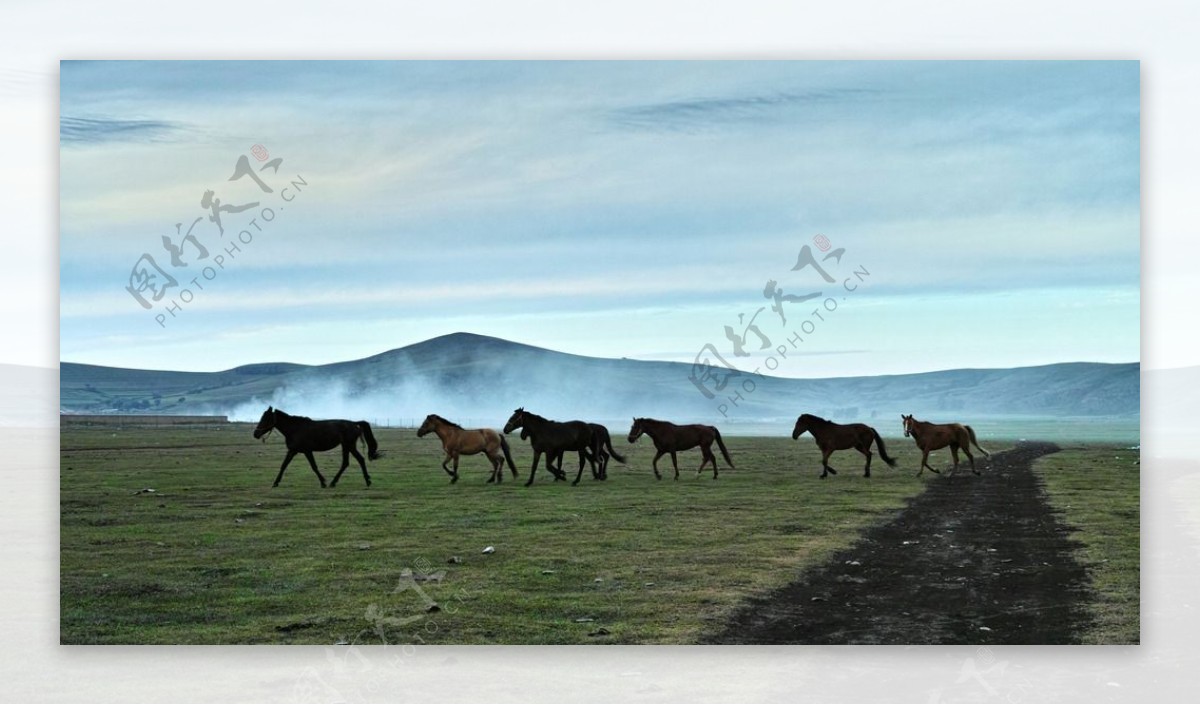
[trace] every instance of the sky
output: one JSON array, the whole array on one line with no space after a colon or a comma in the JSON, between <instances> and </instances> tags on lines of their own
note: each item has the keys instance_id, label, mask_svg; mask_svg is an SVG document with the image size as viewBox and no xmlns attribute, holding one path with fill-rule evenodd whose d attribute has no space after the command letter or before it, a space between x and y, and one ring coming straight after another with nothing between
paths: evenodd
<instances>
[{"instance_id":1,"label":"sky","mask_svg":"<svg viewBox=\"0 0 1200 705\"><path fill-rule=\"evenodd\" d=\"M152 369L215 370L268 360L317 364L363 357L456 331L468 331L584 355L691 362L707 348L738 365L792 378L887 374L967 367L1008 367L1070 361L1130 362L1139 360L1139 66L1130 62L67 62L60 64L60 358L66 361ZM224 235L201 202L209 190L227 207L257 206L219 213ZM182 250L176 267L163 237ZM763 294L773 280L781 303ZM208 256L182 238L190 231Z\"/></svg>"}]
</instances>

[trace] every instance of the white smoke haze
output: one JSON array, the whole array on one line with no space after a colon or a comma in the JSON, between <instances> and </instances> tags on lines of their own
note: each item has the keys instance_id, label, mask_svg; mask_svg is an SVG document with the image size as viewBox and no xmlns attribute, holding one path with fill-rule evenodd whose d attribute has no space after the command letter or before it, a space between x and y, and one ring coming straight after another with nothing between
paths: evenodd
<instances>
[{"instance_id":1,"label":"white smoke haze","mask_svg":"<svg viewBox=\"0 0 1200 705\"><path fill-rule=\"evenodd\" d=\"M656 399L655 390L648 385L633 386L623 375L598 375L592 364L548 359L545 355L530 356L529 364L510 364L478 358L464 365L451 364L435 373L417 370L418 364L399 350L368 366L370 377L357 369L343 373L328 369L316 369L266 395L211 412L228 416L231 421L255 423L269 405L294 415L367 421L380 426L418 426L427 414L436 413L466 427L501 428L518 406L553 420L580 419L607 425L614 432L626 432L634 416L656 417L683 423L715 423L721 419L713 403L710 415L703 414L704 398L681 374L678 385L663 384L664 399ZM680 414L679 394L695 395L688 405L701 407L701 413Z\"/></svg>"}]
</instances>

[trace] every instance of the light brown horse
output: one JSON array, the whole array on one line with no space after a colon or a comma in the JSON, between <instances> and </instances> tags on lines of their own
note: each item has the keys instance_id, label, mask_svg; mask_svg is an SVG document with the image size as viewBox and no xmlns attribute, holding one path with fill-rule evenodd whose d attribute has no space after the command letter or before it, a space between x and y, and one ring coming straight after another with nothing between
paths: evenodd
<instances>
[{"instance_id":1,"label":"light brown horse","mask_svg":"<svg viewBox=\"0 0 1200 705\"><path fill-rule=\"evenodd\" d=\"M661 480L661 475L657 468L657 461L665 454L670 453L675 473L675 480L680 476L675 453L699 446L702 454L702 462L697 471L697 476L702 472L706 464L712 463L714 480L718 477L717 460L711 449L712 443L716 443L731 469L734 465L718 431L715 427L697 424L689 425L677 425L669 422L646 418L634 418L628 438L629 443L635 443L642 434L650 435L657 452L652 462L652 466L657 479Z\"/></svg>"},{"instance_id":2,"label":"light brown horse","mask_svg":"<svg viewBox=\"0 0 1200 705\"><path fill-rule=\"evenodd\" d=\"M451 484L458 481L459 456L483 453L488 457L492 467L492 473L487 483L502 482L503 476L503 466L506 460L514 478L518 476L506 439L494 429L476 429L468 430L435 414L429 414L417 432L418 437L422 437L431 432L435 433L441 441L446 456L442 464L443 469L451 476ZM453 471L446 465L453 460Z\"/></svg>"},{"instance_id":3,"label":"light brown horse","mask_svg":"<svg viewBox=\"0 0 1200 705\"><path fill-rule=\"evenodd\" d=\"M959 466L958 451L961 448L969 459L972 472L978 475L970 449L972 443L986 457L990 458L990 453L977 444L975 433L971 427L957 423L945 424L935 424L917 420L911 415L902 415L905 437L911 436L923 454L918 477L927 466L932 472L940 474L938 470L928 465L927 460L930 452L949 446L951 450L954 462L952 474L956 474Z\"/></svg>"},{"instance_id":4,"label":"light brown horse","mask_svg":"<svg viewBox=\"0 0 1200 705\"><path fill-rule=\"evenodd\" d=\"M870 477L872 454L870 450L872 443L876 445L881 457L889 467L895 467L895 459L887 455L883 440L874 428L864 424L838 424L810 414L801 414L797 420L792 434L793 440L797 439L806 431L811 433L822 453L823 473L819 476L822 480L829 474L838 474L827 462L835 450L856 449L866 457L864 477Z\"/></svg>"}]
</instances>

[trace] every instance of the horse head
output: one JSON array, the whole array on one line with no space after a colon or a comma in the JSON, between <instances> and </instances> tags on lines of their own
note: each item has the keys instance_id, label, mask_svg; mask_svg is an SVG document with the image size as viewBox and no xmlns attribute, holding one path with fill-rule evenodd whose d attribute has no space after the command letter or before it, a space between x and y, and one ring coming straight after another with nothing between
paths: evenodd
<instances>
[{"instance_id":1,"label":"horse head","mask_svg":"<svg viewBox=\"0 0 1200 705\"><path fill-rule=\"evenodd\" d=\"M628 437L628 443L635 443L645 431L643 425L644 419L638 418L634 418Z\"/></svg>"},{"instance_id":2,"label":"horse head","mask_svg":"<svg viewBox=\"0 0 1200 705\"><path fill-rule=\"evenodd\" d=\"M276 421L276 412L270 405L262 415L258 424L253 433L253 437L257 440L274 429Z\"/></svg>"},{"instance_id":3,"label":"horse head","mask_svg":"<svg viewBox=\"0 0 1200 705\"><path fill-rule=\"evenodd\" d=\"M524 420L525 411L522 407L515 410L503 429L503 433L509 433L517 428L524 426L525 418Z\"/></svg>"},{"instance_id":4,"label":"horse head","mask_svg":"<svg viewBox=\"0 0 1200 705\"><path fill-rule=\"evenodd\" d=\"M430 414L425 419L417 432L417 437L423 437L427 434L435 430L434 414Z\"/></svg>"},{"instance_id":5,"label":"horse head","mask_svg":"<svg viewBox=\"0 0 1200 705\"><path fill-rule=\"evenodd\" d=\"M808 422L809 418L809 414L803 414L797 418L792 435L793 440L797 439L804 433L810 430L810 426Z\"/></svg>"},{"instance_id":6,"label":"horse head","mask_svg":"<svg viewBox=\"0 0 1200 705\"><path fill-rule=\"evenodd\" d=\"M911 436L914 426L914 419L912 415L902 415L902 418L905 438Z\"/></svg>"}]
</instances>

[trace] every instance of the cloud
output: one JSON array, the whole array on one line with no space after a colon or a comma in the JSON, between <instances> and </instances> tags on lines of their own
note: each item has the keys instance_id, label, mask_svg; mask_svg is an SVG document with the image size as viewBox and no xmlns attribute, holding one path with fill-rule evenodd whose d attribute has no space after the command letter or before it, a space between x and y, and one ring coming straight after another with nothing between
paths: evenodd
<instances>
[{"instance_id":1,"label":"cloud","mask_svg":"<svg viewBox=\"0 0 1200 705\"><path fill-rule=\"evenodd\" d=\"M163 120L152 120L78 117L62 116L60 120L60 142L64 144L75 143L95 144L109 142L151 142L160 140L185 129L182 124Z\"/></svg>"},{"instance_id":2,"label":"cloud","mask_svg":"<svg viewBox=\"0 0 1200 705\"><path fill-rule=\"evenodd\" d=\"M688 132L696 132L737 123L758 122L778 117L782 114L794 114L797 110L875 97L880 92L873 89L838 88L791 93L778 93L743 97L694 99L624 107L609 112L609 120L619 127L636 130Z\"/></svg>"}]
</instances>

